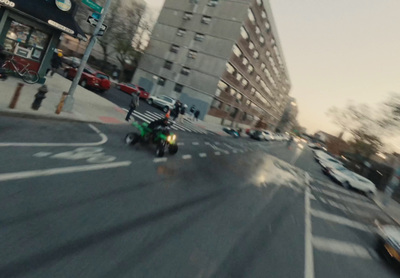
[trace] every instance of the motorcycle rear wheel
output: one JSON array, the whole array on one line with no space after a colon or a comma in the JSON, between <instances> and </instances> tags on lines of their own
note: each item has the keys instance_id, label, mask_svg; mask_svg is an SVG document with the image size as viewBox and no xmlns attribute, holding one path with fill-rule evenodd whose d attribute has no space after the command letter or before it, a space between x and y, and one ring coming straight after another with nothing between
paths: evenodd
<instances>
[{"instance_id":1,"label":"motorcycle rear wheel","mask_svg":"<svg viewBox=\"0 0 400 278\"><path fill-rule=\"evenodd\" d=\"M125 140L124 140L127 145L132 145L136 144L139 140L140 139L140 135L136 133L128 133L125 138Z\"/></svg>"}]
</instances>

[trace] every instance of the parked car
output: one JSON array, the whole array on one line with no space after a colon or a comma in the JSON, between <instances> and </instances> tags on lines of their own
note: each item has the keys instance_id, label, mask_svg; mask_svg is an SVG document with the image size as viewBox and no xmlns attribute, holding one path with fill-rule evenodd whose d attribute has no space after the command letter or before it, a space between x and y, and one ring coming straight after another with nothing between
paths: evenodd
<instances>
[{"instance_id":1,"label":"parked car","mask_svg":"<svg viewBox=\"0 0 400 278\"><path fill-rule=\"evenodd\" d=\"M176 100L170 97L163 95L159 96L152 96L147 99L148 104L151 105L158 107L162 109L164 113L166 113L170 110L172 110L176 101Z\"/></svg>"},{"instance_id":2,"label":"parked car","mask_svg":"<svg viewBox=\"0 0 400 278\"><path fill-rule=\"evenodd\" d=\"M332 158L332 156L325 152L321 150L317 149L313 151L315 160L318 162L322 159L325 159Z\"/></svg>"},{"instance_id":3,"label":"parked car","mask_svg":"<svg viewBox=\"0 0 400 278\"><path fill-rule=\"evenodd\" d=\"M227 133L233 137L235 138L239 138L240 137L240 133L234 129L230 128L223 128L223 131Z\"/></svg>"},{"instance_id":4,"label":"parked car","mask_svg":"<svg viewBox=\"0 0 400 278\"><path fill-rule=\"evenodd\" d=\"M102 72L98 71L95 70L88 66L87 65L84 69L84 70L80 79L79 83L81 86L86 88L103 92L107 91L110 88L111 84L109 76ZM71 67L69 67L64 70L64 77L69 78L67 79L72 79L76 76L77 70L78 69Z\"/></svg>"},{"instance_id":5,"label":"parked car","mask_svg":"<svg viewBox=\"0 0 400 278\"><path fill-rule=\"evenodd\" d=\"M333 167L337 166L338 165L343 166L342 162L332 157L322 157L321 159L320 157L319 164L320 164L322 168Z\"/></svg>"},{"instance_id":6,"label":"parked car","mask_svg":"<svg viewBox=\"0 0 400 278\"><path fill-rule=\"evenodd\" d=\"M363 192L368 196L371 196L375 194L377 189L374 184L369 180L362 176L357 174L338 164L336 165L333 164L328 167L323 168L323 172L337 182L343 186L343 187L348 189L353 188Z\"/></svg>"},{"instance_id":7,"label":"parked car","mask_svg":"<svg viewBox=\"0 0 400 278\"><path fill-rule=\"evenodd\" d=\"M273 141L275 138L273 134L272 133L272 132L267 131L263 131L264 140L269 141Z\"/></svg>"},{"instance_id":8,"label":"parked car","mask_svg":"<svg viewBox=\"0 0 400 278\"><path fill-rule=\"evenodd\" d=\"M77 68L78 67L79 67L81 63L81 59L76 57L68 56L70 57L66 56L65 56L62 58L62 62L67 65L73 67Z\"/></svg>"},{"instance_id":9,"label":"parked car","mask_svg":"<svg viewBox=\"0 0 400 278\"><path fill-rule=\"evenodd\" d=\"M135 85L130 83L118 83L116 87L117 89L129 94L135 93L139 92L139 88Z\"/></svg>"},{"instance_id":10,"label":"parked car","mask_svg":"<svg viewBox=\"0 0 400 278\"><path fill-rule=\"evenodd\" d=\"M262 132L258 130L252 130L254 131L250 131L249 134L250 138L260 141L265 140L265 138L263 132Z\"/></svg>"},{"instance_id":11,"label":"parked car","mask_svg":"<svg viewBox=\"0 0 400 278\"><path fill-rule=\"evenodd\" d=\"M381 255L387 258L388 260L400 263L400 228L395 226L389 225L381 225L378 223L377 241L376 250Z\"/></svg>"}]
</instances>

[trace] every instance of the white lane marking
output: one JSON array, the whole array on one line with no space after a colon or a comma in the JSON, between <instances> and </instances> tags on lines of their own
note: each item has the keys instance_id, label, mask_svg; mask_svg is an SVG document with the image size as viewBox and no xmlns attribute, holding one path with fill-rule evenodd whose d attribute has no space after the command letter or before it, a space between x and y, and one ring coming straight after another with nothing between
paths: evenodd
<instances>
[{"instance_id":1,"label":"white lane marking","mask_svg":"<svg viewBox=\"0 0 400 278\"><path fill-rule=\"evenodd\" d=\"M305 262L304 277L307 278L314 278L314 261L313 256L312 235L312 229L310 207L310 190L307 186L305 193Z\"/></svg>"},{"instance_id":2,"label":"white lane marking","mask_svg":"<svg viewBox=\"0 0 400 278\"><path fill-rule=\"evenodd\" d=\"M38 177L49 176L61 174L75 173L82 172L98 170L114 168L130 166L131 161L124 161L122 162L117 162L101 164L93 165L86 165L66 167L41 170L36 170L17 172L0 174L0 182L12 180L24 179Z\"/></svg>"},{"instance_id":3,"label":"white lane marking","mask_svg":"<svg viewBox=\"0 0 400 278\"><path fill-rule=\"evenodd\" d=\"M367 248L357 244L331 239L319 237L313 237L312 240L313 246L318 250L346 256L357 257L365 259L372 259L372 258Z\"/></svg>"},{"instance_id":4,"label":"white lane marking","mask_svg":"<svg viewBox=\"0 0 400 278\"><path fill-rule=\"evenodd\" d=\"M343 200L343 201L366 207L379 210L380 209L373 204L365 201L355 199L351 197L343 196L341 196L336 193L334 193L330 191L322 189L319 190L319 191L324 194L328 196L332 197L336 199Z\"/></svg>"},{"instance_id":5,"label":"white lane marking","mask_svg":"<svg viewBox=\"0 0 400 278\"><path fill-rule=\"evenodd\" d=\"M51 152L39 152L33 155L35 157L44 157L48 156L52 154Z\"/></svg>"},{"instance_id":6,"label":"white lane marking","mask_svg":"<svg viewBox=\"0 0 400 278\"><path fill-rule=\"evenodd\" d=\"M183 146L185 144L182 142L178 142L177 145L179 146Z\"/></svg>"},{"instance_id":7,"label":"white lane marking","mask_svg":"<svg viewBox=\"0 0 400 278\"><path fill-rule=\"evenodd\" d=\"M219 156L220 155L222 154L218 151L217 151L215 152L214 153L214 154Z\"/></svg>"},{"instance_id":8,"label":"white lane marking","mask_svg":"<svg viewBox=\"0 0 400 278\"><path fill-rule=\"evenodd\" d=\"M225 154L229 155L230 153L228 151L224 151Z\"/></svg>"},{"instance_id":9,"label":"white lane marking","mask_svg":"<svg viewBox=\"0 0 400 278\"><path fill-rule=\"evenodd\" d=\"M16 143L12 142L8 143L0 143L0 147L57 147L68 146L68 147L72 146L77 147L94 146L98 146L106 143L108 140L107 136L94 126L92 124L88 124L90 128L96 132L101 138L101 140L97 142L89 143Z\"/></svg>"},{"instance_id":10,"label":"white lane marking","mask_svg":"<svg viewBox=\"0 0 400 278\"><path fill-rule=\"evenodd\" d=\"M136 117L138 117L143 120L144 118L147 121L151 122L152 121L157 120L153 118L148 116L136 111L134 111L133 114Z\"/></svg>"},{"instance_id":11,"label":"white lane marking","mask_svg":"<svg viewBox=\"0 0 400 278\"><path fill-rule=\"evenodd\" d=\"M236 154L237 152L237 150L233 150L232 152Z\"/></svg>"},{"instance_id":12,"label":"white lane marking","mask_svg":"<svg viewBox=\"0 0 400 278\"><path fill-rule=\"evenodd\" d=\"M310 194L310 199L312 200L316 200L316 197L312 194Z\"/></svg>"},{"instance_id":13,"label":"white lane marking","mask_svg":"<svg viewBox=\"0 0 400 278\"><path fill-rule=\"evenodd\" d=\"M347 218L317 210L312 209L311 211L311 215L318 218L336 223L367 232L374 232L370 229L365 225L356 221L354 221L347 219Z\"/></svg>"},{"instance_id":14,"label":"white lane marking","mask_svg":"<svg viewBox=\"0 0 400 278\"><path fill-rule=\"evenodd\" d=\"M199 155L202 159L203 158L207 157L207 154L205 153L199 153Z\"/></svg>"},{"instance_id":15,"label":"white lane marking","mask_svg":"<svg viewBox=\"0 0 400 278\"><path fill-rule=\"evenodd\" d=\"M158 163L165 162L169 159L166 157L163 157L159 158L154 158L153 161L154 163Z\"/></svg>"},{"instance_id":16,"label":"white lane marking","mask_svg":"<svg viewBox=\"0 0 400 278\"><path fill-rule=\"evenodd\" d=\"M143 118L143 117L139 115L134 113L133 116L140 119L145 122L148 123L149 123L151 122L152 121L145 118Z\"/></svg>"},{"instance_id":17,"label":"white lane marking","mask_svg":"<svg viewBox=\"0 0 400 278\"><path fill-rule=\"evenodd\" d=\"M320 182L321 185L329 188L330 189L352 197L356 199L363 200L368 200L368 198L356 193L350 191L341 187L332 185L328 183L327 184L323 183ZM319 190L323 190L320 188L316 189Z\"/></svg>"},{"instance_id":18,"label":"white lane marking","mask_svg":"<svg viewBox=\"0 0 400 278\"><path fill-rule=\"evenodd\" d=\"M188 154L186 155L182 155L182 159L187 160L187 159L191 159L192 157L192 156Z\"/></svg>"},{"instance_id":19,"label":"white lane marking","mask_svg":"<svg viewBox=\"0 0 400 278\"><path fill-rule=\"evenodd\" d=\"M206 141L205 142L204 144L206 145L210 145L210 142Z\"/></svg>"},{"instance_id":20,"label":"white lane marking","mask_svg":"<svg viewBox=\"0 0 400 278\"><path fill-rule=\"evenodd\" d=\"M199 142L192 142L192 145L197 145L195 146L199 145Z\"/></svg>"}]
</instances>

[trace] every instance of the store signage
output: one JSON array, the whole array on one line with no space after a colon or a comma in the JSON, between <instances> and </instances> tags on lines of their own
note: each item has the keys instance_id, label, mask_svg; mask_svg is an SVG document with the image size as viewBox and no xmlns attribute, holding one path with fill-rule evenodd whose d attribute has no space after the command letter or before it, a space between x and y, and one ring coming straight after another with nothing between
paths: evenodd
<instances>
[{"instance_id":1,"label":"store signage","mask_svg":"<svg viewBox=\"0 0 400 278\"><path fill-rule=\"evenodd\" d=\"M70 10L72 6L72 4L70 0L55 0L56 6L61 10L66 12Z\"/></svg>"},{"instance_id":2,"label":"store signage","mask_svg":"<svg viewBox=\"0 0 400 278\"><path fill-rule=\"evenodd\" d=\"M102 7L91 0L82 0L82 3L88 6L94 10L99 13L101 13L103 9L103 7Z\"/></svg>"},{"instance_id":3,"label":"store signage","mask_svg":"<svg viewBox=\"0 0 400 278\"><path fill-rule=\"evenodd\" d=\"M15 3L13 1L7 0L0 0L0 4L3 4L12 8L16 7L15 6Z\"/></svg>"},{"instance_id":4,"label":"store signage","mask_svg":"<svg viewBox=\"0 0 400 278\"><path fill-rule=\"evenodd\" d=\"M48 20L48 24L53 26L63 31L72 35L74 35L75 32L71 29L56 22L52 20Z\"/></svg>"}]
</instances>

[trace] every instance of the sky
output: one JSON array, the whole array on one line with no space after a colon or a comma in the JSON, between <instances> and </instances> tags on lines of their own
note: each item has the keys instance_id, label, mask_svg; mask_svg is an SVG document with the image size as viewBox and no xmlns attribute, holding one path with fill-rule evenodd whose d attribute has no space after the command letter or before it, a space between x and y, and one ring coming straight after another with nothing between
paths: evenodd
<instances>
[{"instance_id":1,"label":"sky","mask_svg":"<svg viewBox=\"0 0 400 278\"><path fill-rule=\"evenodd\" d=\"M297 99L299 111L298 119L301 125L307 128L307 132L311 133L321 130L335 135L339 134L339 129L326 114L327 110L332 106L343 107L350 101L376 105L384 101L390 92L400 92L400 1L396 0L296 0L270 0L276 25L292 86L290 94ZM163 4L164 0L146 0L149 9L159 11ZM400 139L393 143L395 149L400 149Z\"/></svg>"}]
</instances>

